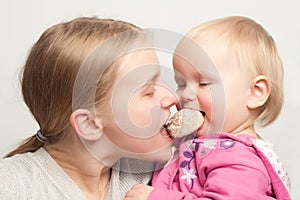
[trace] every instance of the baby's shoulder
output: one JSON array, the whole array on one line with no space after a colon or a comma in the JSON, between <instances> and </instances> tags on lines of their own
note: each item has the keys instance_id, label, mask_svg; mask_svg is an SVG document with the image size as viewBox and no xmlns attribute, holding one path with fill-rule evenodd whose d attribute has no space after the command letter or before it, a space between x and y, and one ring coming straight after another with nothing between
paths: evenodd
<instances>
[{"instance_id":1,"label":"baby's shoulder","mask_svg":"<svg viewBox=\"0 0 300 200\"><path fill-rule=\"evenodd\" d=\"M218 163L219 160L221 164L222 163L234 163L238 164L238 163L242 164L246 160L255 163L260 159L254 146L254 139L250 136L244 136L240 137L234 136L227 134L222 134L206 136L206 137L197 138L188 141L182 144L180 150L180 155L184 156L190 154L195 156L196 160L203 162L211 162Z\"/></svg>"},{"instance_id":2,"label":"baby's shoulder","mask_svg":"<svg viewBox=\"0 0 300 200\"><path fill-rule=\"evenodd\" d=\"M219 133L221 134L218 134L197 138L187 141L181 145L181 149L189 149L197 152L202 149L202 153L206 152L208 150L215 150L227 152L225 151L231 151L239 149L253 149L254 140L255 141L253 137L245 135L241 136L234 136L229 134L223 133Z\"/></svg>"}]
</instances>

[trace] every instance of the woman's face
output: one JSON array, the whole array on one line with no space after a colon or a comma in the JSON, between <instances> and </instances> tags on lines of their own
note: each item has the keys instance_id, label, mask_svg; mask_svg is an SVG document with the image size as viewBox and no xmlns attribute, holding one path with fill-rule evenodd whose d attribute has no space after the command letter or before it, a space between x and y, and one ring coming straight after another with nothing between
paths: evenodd
<instances>
[{"instance_id":1,"label":"woman's face","mask_svg":"<svg viewBox=\"0 0 300 200\"><path fill-rule=\"evenodd\" d=\"M160 68L156 54L153 49L144 49L129 53L123 58L117 73L117 78L112 89L112 98L106 116L107 120L104 124L104 132L111 142L119 148L128 152L137 153L146 153L158 151L170 145L169 139L161 134L163 125L170 116L170 107L177 104L176 94L171 89L161 82L160 77Z\"/></svg>"}]
</instances>

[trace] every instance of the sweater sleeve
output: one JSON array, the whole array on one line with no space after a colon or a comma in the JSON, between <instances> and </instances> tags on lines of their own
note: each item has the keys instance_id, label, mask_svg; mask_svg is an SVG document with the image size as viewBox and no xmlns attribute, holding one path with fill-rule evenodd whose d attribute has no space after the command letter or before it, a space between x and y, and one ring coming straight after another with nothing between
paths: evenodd
<instances>
[{"instance_id":1,"label":"sweater sleeve","mask_svg":"<svg viewBox=\"0 0 300 200\"><path fill-rule=\"evenodd\" d=\"M214 169L210 171L207 180L204 185L204 188L202 194L203 197L207 197L210 199L218 199L222 200L229 199L273 199L272 197L271 186L268 182L265 176L259 171L253 168L241 165L236 164L229 166L231 167Z\"/></svg>"},{"instance_id":2,"label":"sweater sleeve","mask_svg":"<svg viewBox=\"0 0 300 200\"><path fill-rule=\"evenodd\" d=\"M156 200L160 199L171 200L212 200L210 199L219 200L246 199L257 199L268 200L275 199L264 192L269 190L265 188L268 184L267 180L262 173L255 169L240 165L231 165L230 167L220 168L215 168L209 172L207 180L204 185L203 191L201 196L197 196L192 193L183 192L171 190L160 188L155 188L151 193L148 200Z\"/></svg>"},{"instance_id":3,"label":"sweater sleeve","mask_svg":"<svg viewBox=\"0 0 300 200\"><path fill-rule=\"evenodd\" d=\"M276 199L273 198L271 182L267 171L262 160L257 154L254 148L252 148L252 144L248 144L249 146L239 142L233 142L235 145L230 148L225 148L219 147L211 152L210 154L202 159L197 164L200 180L203 186L203 191L201 196L211 199L218 199L222 200L229 199Z\"/></svg>"}]
</instances>

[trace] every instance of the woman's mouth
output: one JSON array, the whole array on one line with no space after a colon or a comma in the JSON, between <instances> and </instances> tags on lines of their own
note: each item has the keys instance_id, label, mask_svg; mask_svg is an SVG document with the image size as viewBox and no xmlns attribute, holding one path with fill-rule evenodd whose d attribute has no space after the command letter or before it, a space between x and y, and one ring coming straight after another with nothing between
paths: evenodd
<instances>
[{"instance_id":1,"label":"woman's mouth","mask_svg":"<svg viewBox=\"0 0 300 200\"><path fill-rule=\"evenodd\" d=\"M167 125L165 123L164 126L161 128L160 133L162 136L166 138L168 142L170 142L174 139L168 131L167 129Z\"/></svg>"}]
</instances>

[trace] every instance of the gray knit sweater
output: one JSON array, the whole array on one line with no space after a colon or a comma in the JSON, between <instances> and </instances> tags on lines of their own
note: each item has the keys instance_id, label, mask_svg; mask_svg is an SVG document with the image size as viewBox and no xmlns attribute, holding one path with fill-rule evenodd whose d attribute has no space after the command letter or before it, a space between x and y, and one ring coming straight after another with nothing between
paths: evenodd
<instances>
[{"instance_id":1,"label":"gray knit sweater","mask_svg":"<svg viewBox=\"0 0 300 200\"><path fill-rule=\"evenodd\" d=\"M50 199L77 200L84 200L86 199L83 193L72 179L65 173L45 150L44 148L40 148L39 150L33 153L27 153L13 156L13 157L4 159L0 161L0 199L11 200L46 200ZM108 186L105 199L110 200L119 200L123 199L126 192L136 183L142 183L146 184L150 181L154 165L154 164L142 161L131 159L123 159L112 168L111 179Z\"/></svg>"}]
</instances>

